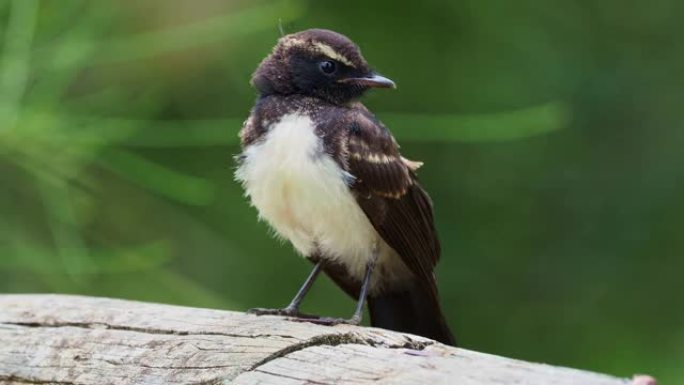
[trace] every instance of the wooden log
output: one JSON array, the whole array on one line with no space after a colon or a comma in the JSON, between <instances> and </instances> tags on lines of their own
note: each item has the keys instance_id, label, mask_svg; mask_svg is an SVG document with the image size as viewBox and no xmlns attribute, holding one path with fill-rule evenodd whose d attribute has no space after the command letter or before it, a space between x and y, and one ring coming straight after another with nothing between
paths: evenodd
<instances>
[{"instance_id":1,"label":"wooden log","mask_svg":"<svg viewBox=\"0 0 684 385\"><path fill-rule=\"evenodd\" d=\"M118 384L278 384L442 384L479 385L501 384L560 385L625 385L631 381L595 373L520 361L443 345L425 338L373 328L344 325L328 327L267 316L258 317L244 313L154 304L112 299L59 295L1 295L0 300L0 384Z\"/></svg>"}]
</instances>

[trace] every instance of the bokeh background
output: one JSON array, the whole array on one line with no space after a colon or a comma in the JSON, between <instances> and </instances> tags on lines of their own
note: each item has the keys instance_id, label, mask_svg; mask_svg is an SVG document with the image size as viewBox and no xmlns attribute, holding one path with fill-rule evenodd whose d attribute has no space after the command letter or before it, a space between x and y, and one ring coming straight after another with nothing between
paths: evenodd
<instances>
[{"instance_id":1,"label":"bokeh background","mask_svg":"<svg viewBox=\"0 0 684 385\"><path fill-rule=\"evenodd\" d=\"M673 0L645 2L570 0L532 1L338 1L156 0L80 1L0 0L0 293L53 292L106 296L238 310L286 304L307 274L311 265L295 255L291 247L272 239L232 178L238 131L256 96L248 83L252 71L277 40L279 21L286 33L319 26L345 33L361 46L368 61L399 85L398 91L372 91L365 102L394 131L406 156L426 162L419 175L433 198L444 252L437 274L449 321L464 347L507 356L628 376L638 371L653 374L665 384L684 381L684 218L683 31L684 2ZM307 311L343 316L351 313L354 303L326 280L320 280L305 305Z\"/></svg>"}]
</instances>

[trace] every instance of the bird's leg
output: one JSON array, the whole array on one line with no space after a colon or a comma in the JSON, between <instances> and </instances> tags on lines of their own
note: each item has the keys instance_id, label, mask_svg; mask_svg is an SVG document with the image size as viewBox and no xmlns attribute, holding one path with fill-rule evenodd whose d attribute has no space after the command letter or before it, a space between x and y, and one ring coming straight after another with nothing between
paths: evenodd
<instances>
[{"instance_id":1,"label":"bird's leg","mask_svg":"<svg viewBox=\"0 0 684 385\"><path fill-rule=\"evenodd\" d=\"M375 257L367 263L365 274L359 297L357 303L355 311L351 319L350 320L352 324L358 325L361 323L362 319L364 305L367 297L368 290L370 285L370 281L375 264L376 257Z\"/></svg>"},{"instance_id":2,"label":"bird's leg","mask_svg":"<svg viewBox=\"0 0 684 385\"><path fill-rule=\"evenodd\" d=\"M322 261L319 260L316 264L306 280L300 288L295 296L287 307L280 309L273 309L255 308L248 310L248 313L259 315L272 315L295 316L302 316L299 312L299 308L302 301L310 289L321 270L322 266Z\"/></svg>"},{"instance_id":3,"label":"bird's leg","mask_svg":"<svg viewBox=\"0 0 684 385\"><path fill-rule=\"evenodd\" d=\"M344 324L359 325L362 320L364 306L367 296L371 278L377 258L377 249L374 249L372 258L370 259L366 265L365 273L359 295L356 307L353 316L349 319L327 317L311 318L312 319L302 318L298 320L324 325L332 326L338 324Z\"/></svg>"}]
</instances>

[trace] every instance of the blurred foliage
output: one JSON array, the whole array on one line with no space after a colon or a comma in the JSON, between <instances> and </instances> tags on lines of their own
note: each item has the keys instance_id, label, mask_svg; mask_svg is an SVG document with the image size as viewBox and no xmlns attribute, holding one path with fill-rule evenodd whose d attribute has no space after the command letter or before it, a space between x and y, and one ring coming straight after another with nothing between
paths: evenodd
<instances>
[{"instance_id":1,"label":"blurred foliage","mask_svg":"<svg viewBox=\"0 0 684 385\"><path fill-rule=\"evenodd\" d=\"M680 41L684 3L668 0L645 3L570 1L425 1L414 4L392 2L269 0L158 0L102 2L81 1L0 0L0 292L66 292L235 309L286 304L311 267L285 246L271 239L233 181L231 156L239 151L236 135L255 98L247 79L278 38L278 22L289 32L317 26L341 31L359 43L370 62L400 85L398 91L372 92L365 101L395 133L407 158L425 160L420 179L434 198L445 253L438 270L443 301L450 320L465 347L530 360L584 368L626 376L635 371L652 373L668 384L684 378L683 238L684 190L682 101L684 54ZM321 281L307 301L307 310L345 316L353 304L328 281Z\"/></svg>"}]
</instances>

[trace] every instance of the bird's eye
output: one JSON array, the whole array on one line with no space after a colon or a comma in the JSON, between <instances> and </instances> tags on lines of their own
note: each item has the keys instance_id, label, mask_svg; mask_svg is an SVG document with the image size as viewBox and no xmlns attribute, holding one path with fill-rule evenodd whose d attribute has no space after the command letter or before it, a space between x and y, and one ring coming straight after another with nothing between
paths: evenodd
<instances>
[{"instance_id":1,"label":"bird's eye","mask_svg":"<svg viewBox=\"0 0 684 385\"><path fill-rule=\"evenodd\" d=\"M324 60L319 63L319 67L321 71L325 74L329 75L335 72L336 68L336 64L334 61L328 60Z\"/></svg>"}]
</instances>

